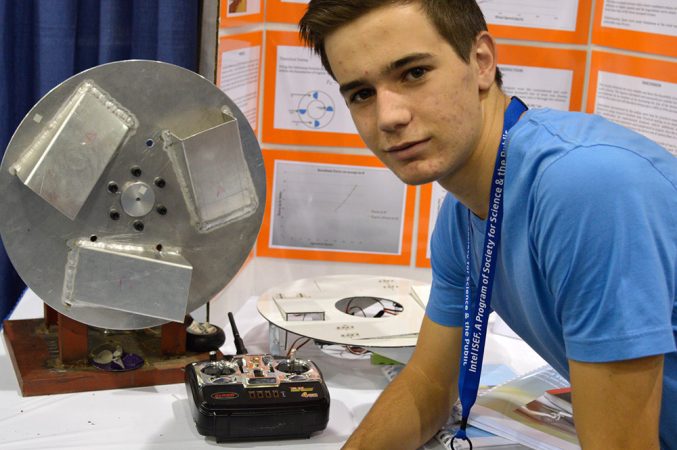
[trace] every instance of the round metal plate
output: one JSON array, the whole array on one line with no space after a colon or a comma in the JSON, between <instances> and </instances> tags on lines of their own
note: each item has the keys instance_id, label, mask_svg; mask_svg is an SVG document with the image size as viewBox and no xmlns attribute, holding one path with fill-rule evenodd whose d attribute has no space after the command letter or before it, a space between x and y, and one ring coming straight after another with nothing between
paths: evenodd
<instances>
[{"instance_id":1,"label":"round metal plate","mask_svg":"<svg viewBox=\"0 0 677 450\"><path fill-rule=\"evenodd\" d=\"M40 100L22 121L9 144L0 167L0 231L6 251L20 276L39 297L54 309L78 321L98 327L114 329L138 329L157 325L168 321L157 317L94 306L68 307L61 301L70 241L85 238L102 242L109 240L119 243L177 251L192 267L186 312L192 311L213 298L233 277L246 260L258 234L265 205L265 176L260 149L255 136L244 115L226 95L211 83L197 74L173 65L152 61L124 61L99 66L81 73L65 81ZM44 120L52 118L85 80L91 80L136 117L139 126L118 148L74 219L69 218L27 187L10 169L45 128ZM245 159L258 200L256 210L245 217L208 230L197 228L180 189L180 183L167 153L162 149L161 132L168 130L178 136L185 136L196 129L205 130L223 123L224 106L236 120ZM92 168L84 166L77 172L85 174Z\"/></svg>"}]
</instances>

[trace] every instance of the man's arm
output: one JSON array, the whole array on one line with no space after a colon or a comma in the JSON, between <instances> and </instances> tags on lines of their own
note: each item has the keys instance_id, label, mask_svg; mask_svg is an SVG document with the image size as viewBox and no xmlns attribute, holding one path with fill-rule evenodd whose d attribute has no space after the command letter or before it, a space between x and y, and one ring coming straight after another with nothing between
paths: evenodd
<instances>
[{"instance_id":1,"label":"man's arm","mask_svg":"<svg viewBox=\"0 0 677 450\"><path fill-rule=\"evenodd\" d=\"M662 394L663 355L606 363L586 363L569 360L574 417L578 436L584 450L644 449L648 450L659 449L659 420Z\"/></svg>"},{"instance_id":2,"label":"man's arm","mask_svg":"<svg viewBox=\"0 0 677 450\"><path fill-rule=\"evenodd\" d=\"M457 386L461 341L461 328L442 326L432 321L426 316L423 321L416 348L410 361L398 376L386 388L362 422L344 446L344 450L363 449L375 450L384 449L415 449L424 443L444 425L451 411L451 407L457 396Z\"/></svg>"}]
</instances>

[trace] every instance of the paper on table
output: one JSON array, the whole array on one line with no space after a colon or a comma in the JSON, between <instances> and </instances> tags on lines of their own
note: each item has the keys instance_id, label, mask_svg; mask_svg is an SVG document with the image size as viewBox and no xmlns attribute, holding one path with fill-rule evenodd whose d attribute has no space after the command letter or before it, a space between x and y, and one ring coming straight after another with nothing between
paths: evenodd
<instances>
[{"instance_id":1,"label":"paper on table","mask_svg":"<svg viewBox=\"0 0 677 450\"><path fill-rule=\"evenodd\" d=\"M534 403L540 397L549 389L567 387L569 383L550 366L545 366L487 391L479 397L470 414L469 423L477 427L506 438L514 440L535 449L554 450L576 450L580 449L573 425L573 418L569 415L553 411L539 410Z\"/></svg>"}]
</instances>

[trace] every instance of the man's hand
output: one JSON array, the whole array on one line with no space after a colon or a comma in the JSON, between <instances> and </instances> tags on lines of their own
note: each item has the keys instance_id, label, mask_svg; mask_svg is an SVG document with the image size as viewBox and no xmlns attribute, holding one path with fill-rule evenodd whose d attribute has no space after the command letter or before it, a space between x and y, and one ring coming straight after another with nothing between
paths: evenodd
<instances>
[{"instance_id":1,"label":"man's hand","mask_svg":"<svg viewBox=\"0 0 677 450\"><path fill-rule=\"evenodd\" d=\"M442 326L433 322L425 316L415 350L410 361L400 374L388 386L343 448L345 450L361 449L376 450L384 449L393 450L415 449L427 441L447 420L451 410L452 401L456 399L461 343L461 329Z\"/></svg>"},{"instance_id":2,"label":"man's hand","mask_svg":"<svg viewBox=\"0 0 677 450\"><path fill-rule=\"evenodd\" d=\"M646 450L659 449L659 420L661 404L663 369L663 355L606 363L586 363L569 360L574 416L578 436L583 450L641 449Z\"/></svg>"}]
</instances>

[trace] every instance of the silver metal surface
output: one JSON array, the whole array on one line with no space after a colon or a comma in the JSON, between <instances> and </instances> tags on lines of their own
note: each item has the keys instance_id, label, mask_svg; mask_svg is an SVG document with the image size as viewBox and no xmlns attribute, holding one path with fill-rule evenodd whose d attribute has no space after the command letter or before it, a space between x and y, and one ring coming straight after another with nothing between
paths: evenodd
<instances>
[{"instance_id":1,"label":"silver metal surface","mask_svg":"<svg viewBox=\"0 0 677 450\"><path fill-rule=\"evenodd\" d=\"M170 320L183 321L183 315L206 303L228 283L246 260L258 234L265 204L265 176L260 148L246 118L226 95L200 75L169 64L152 61L125 61L98 66L68 79L41 99L23 120L9 144L0 167L0 234L10 259L25 282L44 301L58 311L78 321L103 328L128 329L151 327Z\"/></svg>"},{"instance_id":2,"label":"silver metal surface","mask_svg":"<svg viewBox=\"0 0 677 450\"><path fill-rule=\"evenodd\" d=\"M95 243L88 241L78 241L68 255L62 294L62 304L74 311L80 307L96 307L116 310L176 321L183 322L185 317L192 270L190 263L178 253L165 250L147 249L138 246Z\"/></svg>"},{"instance_id":3,"label":"silver metal surface","mask_svg":"<svg viewBox=\"0 0 677 450\"><path fill-rule=\"evenodd\" d=\"M98 180L120 145L131 131L137 127L136 119L90 79L81 83L69 98L50 119L43 122L43 116L37 113L32 116L40 130L31 143L21 154L20 158L10 167L10 171L18 176L24 184L71 220L75 218Z\"/></svg>"},{"instance_id":4,"label":"silver metal surface","mask_svg":"<svg viewBox=\"0 0 677 450\"><path fill-rule=\"evenodd\" d=\"M128 215L132 217L142 217L151 212L155 204L155 192L148 184L141 182L135 182L126 186L122 192L120 200L123 211Z\"/></svg>"},{"instance_id":5,"label":"silver metal surface","mask_svg":"<svg viewBox=\"0 0 677 450\"><path fill-rule=\"evenodd\" d=\"M163 132L164 147L171 161L187 206L198 230L203 231L242 219L255 212L258 205L258 198L245 160L236 119L229 113L224 113L224 123L182 139L168 132Z\"/></svg>"}]
</instances>

